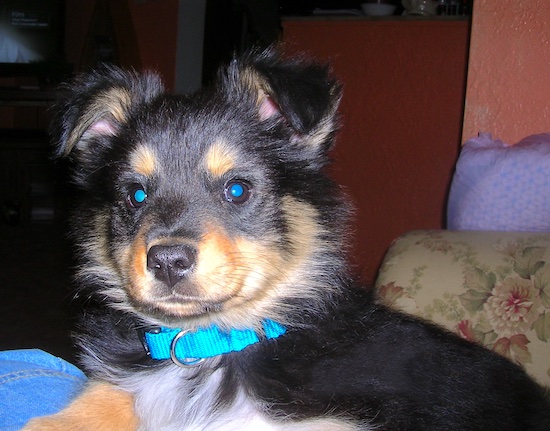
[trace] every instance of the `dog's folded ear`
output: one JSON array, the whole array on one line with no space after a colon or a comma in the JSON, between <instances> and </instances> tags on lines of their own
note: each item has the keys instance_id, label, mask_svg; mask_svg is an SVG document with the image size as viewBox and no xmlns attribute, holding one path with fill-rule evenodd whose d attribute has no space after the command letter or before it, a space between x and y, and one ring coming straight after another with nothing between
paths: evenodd
<instances>
[{"instance_id":1,"label":"dog's folded ear","mask_svg":"<svg viewBox=\"0 0 550 431\"><path fill-rule=\"evenodd\" d=\"M60 95L58 101L54 107L54 118L52 122L51 134L57 145L56 150L56 156L67 156L71 155L77 158L84 158L88 155L99 152L102 146L108 145L109 140L100 138L117 135L119 128L123 125L132 109L143 103L145 103L164 91L163 86L158 76L151 73L139 74L112 66L103 66L91 72L78 76L74 81L60 89Z\"/></svg>"},{"instance_id":2,"label":"dog's folded ear","mask_svg":"<svg viewBox=\"0 0 550 431\"><path fill-rule=\"evenodd\" d=\"M332 145L333 136L339 125L337 111L342 94L341 86L331 74L328 66L316 63L296 57L286 58L273 48L262 51L253 51L233 61L229 68L229 85L238 86L254 93L258 115L261 120L278 120L286 125L292 131L292 141L301 144L302 148L313 158L318 157L323 158Z\"/></svg>"}]
</instances>

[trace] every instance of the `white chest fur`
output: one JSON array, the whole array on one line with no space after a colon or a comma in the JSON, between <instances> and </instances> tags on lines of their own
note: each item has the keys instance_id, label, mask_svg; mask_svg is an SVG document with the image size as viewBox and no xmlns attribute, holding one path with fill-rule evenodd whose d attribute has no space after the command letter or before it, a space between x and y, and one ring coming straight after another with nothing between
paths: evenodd
<instances>
[{"instance_id":1,"label":"white chest fur","mask_svg":"<svg viewBox=\"0 0 550 431\"><path fill-rule=\"evenodd\" d=\"M296 431L300 430L319 431L329 431L367 430L371 428L335 418L326 417L296 422L283 418L274 421L265 414L265 407L262 403L247 396L243 388L238 388L234 401L228 405L218 406L217 402L224 371L220 369L211 372L207 377L196 378L196 369L188 370L172 366L148 373L137 373L124 379L121 384L125 389L135 394L135 408L141 419L140 431Z\"/></svg>"}]
</instances>

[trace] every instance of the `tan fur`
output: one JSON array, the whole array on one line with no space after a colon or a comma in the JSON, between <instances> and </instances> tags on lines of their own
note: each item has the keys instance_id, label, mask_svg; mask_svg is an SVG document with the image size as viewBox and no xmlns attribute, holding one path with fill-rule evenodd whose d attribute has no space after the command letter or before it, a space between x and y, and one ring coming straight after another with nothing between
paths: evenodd
<instances>
[{"instance_id":1,"label":"tan fur","mask_svg":"<svg viewBox=\"0 0 550 431\"><path fill-rule=\"evenodd\" d=\"M128 275L130 280L129 293L140 300L148 294L147 286L149 286L153 279L146 271L147 261L147 246L142 232L139 233L136 239L127 250L126 257L120 261L123 262L129 262L129 273Z\"/></svg>"},{"instance_id":2,"label":"tan fur","mask_svg":"<svg viewBox=\"0 0 550 431\"><path fill-rule=\"evenodd\" d=\"M128 281L127 292L140 303L153 305L163 310L172 317L187 317L192 316L202 311L202 303L220 303L227 300L238 292L242 285L242 281L246 274L240 269L246 266L235 241L228 237L220 228L211 225L206 228L206 233L196 246L198 253L196 268L188 278L182 281L183 285L175 289L173 293L166 293L160 298L154 285L161 282L147 271L147 250L154 245L172 244L173 240L161 238L149 244L144 239L149 225L145 223L137 234L135 239L130 245L122 247L116 252L117 260L121 263L120 272L126 275Z\"/></svg>"},{"instance_id":3,"label":"tan fur","mask_svg":"<svg viewBox=\"0 0 550 431\"><path fill-rule=\"evenodd\" d=\"M78 270L79 276L85 278L91 276L101 278L103 287L103 292L112 298L114 303L121 303L125 301L127 297L125 292L117 287L113 288L111 286L118 286L119 274L119 269L115 261L112 260L107 240L108 236L107 232L110 216L107 211L100 211L94 215L93 230L90 235L83 239L80 245L81 250L86 256L90 257L87 265L81 266Z\"/></svg>"},{"instance_id":4,"label":"tan fur","mask_svg":"<svg viewBox=\"0 0 550 431\"><path fill-rule=\"evenodd\" d=\"M287 218L290 227L294 234L289 237L293 239L293 243L292 261L299 265L312 253L316 243L315 239L321 232L321 225L317 222L318 212L314 207L287 195L283 200L283 209Z\"/></svg>"},{"instance_id":5,"label":"tan fur","mask_svg":"<svg viewBox=\"0 0 550 431\"><path fill-rule=\"evenodd\" d=\"M292 247L288 254L282 255L275 253L268 247L261 247L254 243L248 243L250 248L246 254L250 256L256 256L254 260L257 266L254 272L248 275L247 286L242 292L247 292L249 301L240 311L244 315L251 315L251 309L258 316L267 316L285 325L286 314L285 305L278 301L281 294L291 297L305 297L317 295L316 286L304 286L301 282L305 275L303 271L311 271L311 266L306 262L311 259L315 250L315 244L322 232L319 225L316 221L318 214L314 207L288 196L283 199L282 208L288 222L291 232L289 236L292 240ZM297 290L296 286L301 286Z\"/></svg>"},{"instance_id":6,"label":"tan fur","mask_svg":"<svg viewBox=\"0 0 550 431\"><path fill-rule=\"evenodd\" d=\"M298 297L317 296L315 285L310 292L300 284L304 269L311 267L307 263L314 253L315 243L322 232L317 221L318 214L314 207L288 196L284 198L282 207L293 233L289 237L293 239L291 251L287 254L281 253L268 244L273 238L267 240L266 246L257 241L249 241L243 238L234 239L234 267L226 273L218 269L214 271L215 267L199 279L205 282L231 289L239 288L223 305L223 316L217 316L225 320L215 322L222 325L226 322L229 329L233 326L254 327L260 316L267 316L284 324L286 313L277 300L282 294ZM219 266L222 262L214 256L210 256L208 260L213 259ZM295 290L295 286L301 286L300 290Z\"/></svg>"},{"instance_id":7,"label":"tan fur","mask_svg":"<svg viewBox=\"0 0 550 431\"><path fill-rule=\"evenodd\" d=\"M270 98L273 91L265 78L261 76L258 72L252 69L245 69L241 75L241 80L245 86L257 94L256 100L256 104L259 110L260 116L263 119L265 119L262 113L262 106L267 98Z\"/></svg>"},{"instance_id":8,"label":"tan fur","mask_svg":"<svg viewBox=\"0 0 550 431\"><path fill-rule=\"evenodd\" d=\"M302 288L295 292L294 287L304 275L302 271L310 266L307 262L315 251L314 245L321 234L317 211L310 205L288 196L283 199L282 208L292 233L289 237L292 241L290 250L284 253L270 244L278 239L265 237L265 241L251 241L242 237L232 238L219 227L212 223L205 223L203 236L197 244L197 266L173 293L166 292L162 298L155 287L159 282L147 269L147 249L154 245L171 244L173 240L160 238L150 244L146 244L145 237L150 225L144 221L132 244L120 247L115 253L121 265L117 271L125 277L127 285L124 292L110 292L121 299L125 293L146 307L152 306L162 311L173 325L180 319L186 319L188 325L210 325L214 319L220 326L235 327L256 327L265 315L284 323L285 310L275 306L277 299L283 292L291 297L315 295L315 286L311 292ZM211 308L207 314L203 308L205 304L219 308L220 313L216 313ZM131 308L130 302L126 298L121 306Z\"/></svg>"},{"instance_id":9,"label":"tan fur","mask_svg":"<svg viewBox=\"0 0 550 431\"><path fill-rule=\"evenodd\" d=\"M258 93L258 103L261 99L261 96L267 94L271 94L272 92L266 79L261 76L255 69L250 68L242 71L240 76L241 80L245 87L249 88Z\"/></svg>"},{"instance_id":10,"label":"tan fur","mask_svg":"<svg viewBox=\"0 0 550 431\"><path fill-rule=\"evenodd\" d=\"M125 89L119 88L115 88L98 96L86 112L86 115L82 116L68 138L66 146L64 150L65 155L68 155L80 140L84 137L86 132L95 124L102 120L113 120L121 124L126 118L126 113L132 102L132 97Z\"/></svg>"},{"instance_id":11,"label":"tan fur","mask_svg":"<svg viewBox=\"0 0 550 431\"><path fill-rule=\"evenodd\" d=\"M227 292L234 289L234 285L238 278L242 278L242 271L235 273L235 272L241 264L242 257L234 241L226 235L218 228L211 227L200 241L198 247L199 252L197 266L194 276L203 286L204 291L210 296L218 296L223 291ZM217 283L207 283L213 279L217 279ZM204 279L205 283L201 283Z\"/></svg>"},{"instance_id":12,"label":"tan fur","mask_svg":"<svg viewBox=\"0 0 550 431\"><path fill-rule=\"evenodd\" d=\"M206 154L206 165L208 172L215 177L221 177L233 168L235 164L234 161L234 156L232 155L228 145L222 140L215 142Z\"/></svg>"},{"instance_id":13,"label":"tan fur","mask_svg":"<svg viewBox=\"0 0 550 431\"><path fill-rule=\"evenodd\" d=\"M137 431L139 423L138 419L134 412L133 396L106 383L91 383L87 389L66 408L56 415L33 419L23 429L23 431Z\"/></svg>"},{"instance_id":14,"label":"tan fur","mask_svg":"<svg viewBox=\"0 0 550 431\"><path fill-rule=\"evenodd\" d=\"M156 157L152 149L143 145L141 145L134 150L130 156L130 163L134 171L144 176L148 177L152 176L157 168L157 162Z\"/></svg>"},{"instance_id":15,"label":"tan fur","mask_svg":"<svg viewBox=\"0 0 550 431\"><path fill-rule=\"evenodd\" d=\"M115 88L99 96L96 101L89 110L98 112L101 111L107 112L111 114L117 122L121 123L125 121L128 108L132 105L132 96L126 89L120 88Z\"/></svg>"}]
</instances>

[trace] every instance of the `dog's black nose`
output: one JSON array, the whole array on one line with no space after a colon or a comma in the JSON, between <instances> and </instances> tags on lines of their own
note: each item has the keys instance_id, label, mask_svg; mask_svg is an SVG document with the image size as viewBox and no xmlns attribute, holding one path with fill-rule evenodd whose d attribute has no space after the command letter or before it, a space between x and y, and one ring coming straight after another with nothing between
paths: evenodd
<instances>
[{"instance_id":1,"label":"dog's black nose","mask_svg":"<svg viewBox=\"0 0 550 431\"><path fill-rule=\"evenodd\" d=\"M186 245L175 245L167 246L157 245L151 247L147 254L147 268L153 272L156 278L164 283L171 288L177 284L188 272L193 266L196 260L196 253L193 247Z\"/></svg>"}]
</instances>

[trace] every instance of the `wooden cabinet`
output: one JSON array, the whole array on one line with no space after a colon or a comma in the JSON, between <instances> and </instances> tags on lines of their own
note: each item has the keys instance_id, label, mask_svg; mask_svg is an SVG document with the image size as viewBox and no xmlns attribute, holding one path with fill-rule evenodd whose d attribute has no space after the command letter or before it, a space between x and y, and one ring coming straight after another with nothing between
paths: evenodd
<instances>
[{"instance_id":1,"label":"wooden cabinet","mask_svg":"<svg viewBox=\"0 0 550 431\"><path fill-rule=\"evenodd\" d=\"M284 38L287 53L304 52L323 61L330 61L335 74L344 84L344 95L341 106L343 124L334 153L333 175L346 189L357 209L354 223L355 239L352 249L352 259L365 280L373 281L384 253L393 239L408 230L444 227L446 198L460 146L467 64L469 25L468 20L424 20L396 19L386 20L317 18L313 19L288 19L283 22Z\"/></svg>"}]
</instances>

